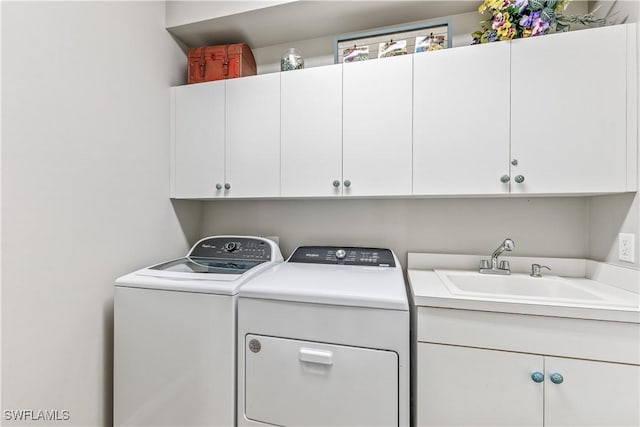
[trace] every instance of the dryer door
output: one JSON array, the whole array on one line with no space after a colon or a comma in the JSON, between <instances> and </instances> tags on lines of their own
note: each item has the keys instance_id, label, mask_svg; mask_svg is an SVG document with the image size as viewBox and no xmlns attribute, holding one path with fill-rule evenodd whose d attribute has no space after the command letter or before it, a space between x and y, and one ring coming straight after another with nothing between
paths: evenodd
<instances>
[{"instance_id":1,"label":"dryer door","mask_svg":"<svg viewBox=\"0 0 640 427\"><path fill-rule=\"evenodd\" d=\"M285 426L387 426L398 425L398 357L395 352L255 335L246 335L245 340L245 416L251 420Z\"/></svg>"}]
</instances>

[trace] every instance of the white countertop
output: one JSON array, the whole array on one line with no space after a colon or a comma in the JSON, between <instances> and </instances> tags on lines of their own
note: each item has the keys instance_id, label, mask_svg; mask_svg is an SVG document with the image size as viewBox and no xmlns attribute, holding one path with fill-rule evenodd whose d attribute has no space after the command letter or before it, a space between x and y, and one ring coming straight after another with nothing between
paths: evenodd
<instances>
[{"instance_id":1,"label":"white countertop","mask_svg":"<svg viewBox=\"0 0 640 427\"><path fill-rule=\"evenodd\" d=\"M543 261L572 283L603 297L603 303L593 303L581 301L558 301L516 297L510 298L485 294L467 295L452 293L434 270L454 270L477 271L468 267L476 264L480 257L472 255L418 254L409 254L408 279L415 306L448 308L520 314L640 323L640 295L632 291L637 285L640 275L637 270L625 271L611 271L619 267L608 265L594 265L593 261L569 259L529 258L507 257L516 271L523 270L522 266ZM606 277L609 283L584 276Z\"/></svg>"}]
</instances>

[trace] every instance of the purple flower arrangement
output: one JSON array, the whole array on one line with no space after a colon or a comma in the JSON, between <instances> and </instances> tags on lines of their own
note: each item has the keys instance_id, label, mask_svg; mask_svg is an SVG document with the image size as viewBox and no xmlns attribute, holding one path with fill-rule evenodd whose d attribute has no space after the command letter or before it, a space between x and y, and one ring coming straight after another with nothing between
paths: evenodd
<instances>
[{"instance_id":1,"label":"purple flower arrangement","mask_svg":"<svg viewBox=\"0 0 640 427\"><path fill-rule=\"evenodd\" d=\"M484 0L477 11L482 14L488 11L492 15L491 19L482 22L483 26L481 30L472 33L473 44L484 43L536 36L546 34L553 28L558 31L565 31L569 28L569 24L562 21L563 16L560 12L565 10L570 0Z\"/></svg>"}]
</instances>

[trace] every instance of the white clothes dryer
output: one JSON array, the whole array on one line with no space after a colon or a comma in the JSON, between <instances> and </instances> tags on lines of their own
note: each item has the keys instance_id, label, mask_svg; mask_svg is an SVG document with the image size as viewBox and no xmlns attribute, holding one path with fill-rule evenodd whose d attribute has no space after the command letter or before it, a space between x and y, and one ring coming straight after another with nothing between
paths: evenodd
<instances>
[{"instance_id":1,"label":"white clothes dryer","mask_svg":"<svg viewBox=\"0 0 640 427\"><path fill-rule=\"evenodd\" d=\"M231 426L235 424L236 402L236 338L237 294L242 285L283 261L279 248L272 240L256 237L234 236L215 236L205 238L197 242L186 257L145 268L117 279L114 300L114 426Z\"/></svg>"},{"instance_id":2,"label":"white clothes dryer","mask_svg":"<svg viewBox=\"0 0 640 427\"><path fill-rule=\"evenodd\" d=\"M389 249L321 247L299 247L286 262L275 266L240 289L238 305L238 426L270 425L289 426L408 426L410 420L410 312L403 272L396 256Z\"/></svg>"}]
</instances>

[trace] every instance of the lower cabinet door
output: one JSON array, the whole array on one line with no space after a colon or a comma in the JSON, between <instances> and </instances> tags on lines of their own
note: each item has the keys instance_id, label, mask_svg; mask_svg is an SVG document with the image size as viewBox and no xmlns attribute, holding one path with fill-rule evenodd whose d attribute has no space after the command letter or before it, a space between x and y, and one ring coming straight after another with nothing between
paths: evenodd
<instances>
[{"instance_id":1,"label":"lower cabinet door","mask_svg":"<svg viewBox=\"0 0 640 427\"><path fill-rule=\"evenodd\" d=\"M543 421L543 400L544 382L536 382L531 378L534 372L544 373L542 356L426 343L418 343L417 383L417 426L541 426Z\"/></svg>"},{"instance_id":2,"label":"lower cabinet door","mask_svg":"<svg viewBox=\"0 0 640 427\"><path fill-rule=\"evenodd\" d=\"M246 335L245 342L245 414L250 420L285 426L398 426L398 358L395 352L254 335Z\"/></svg>"},{"instance_id":3,"label":"lower cabinet door","mask_svg":"<svg viewBox=\"0 0 640 427\"><path fill-rule=\"evenodd\" d=\"M546 376L545 381L545 426L640 426L640 366L551 357L545 357Z\"/></svg>"}]
</instances>

